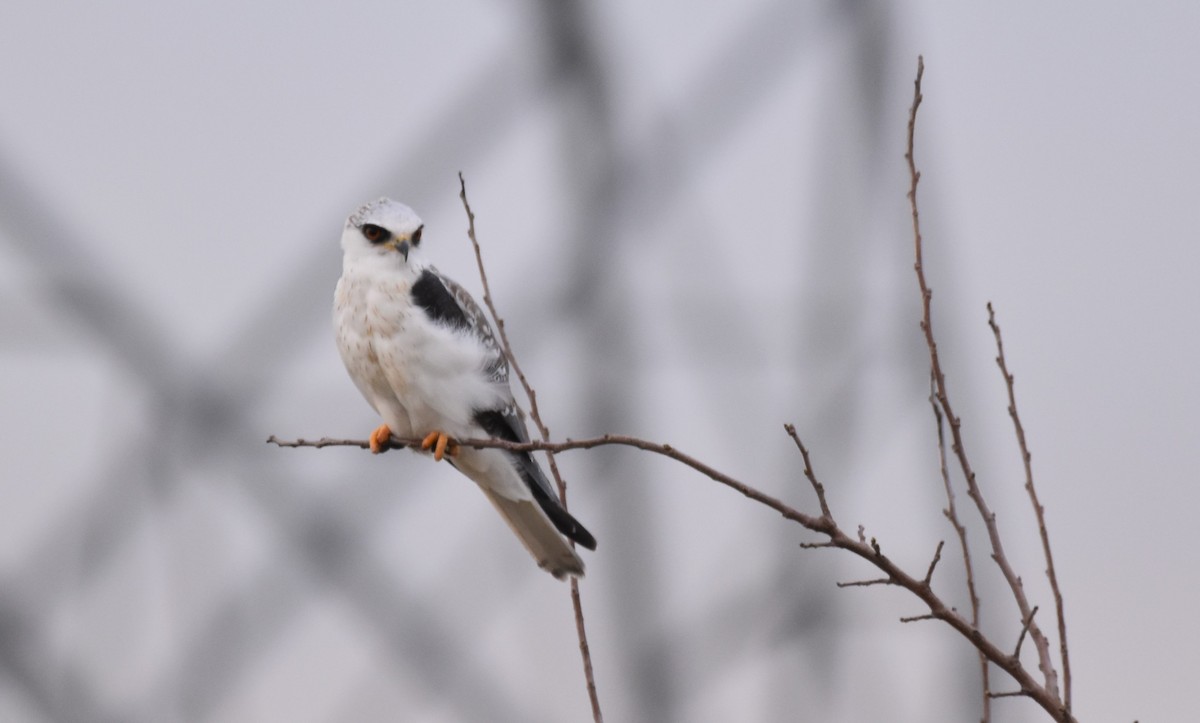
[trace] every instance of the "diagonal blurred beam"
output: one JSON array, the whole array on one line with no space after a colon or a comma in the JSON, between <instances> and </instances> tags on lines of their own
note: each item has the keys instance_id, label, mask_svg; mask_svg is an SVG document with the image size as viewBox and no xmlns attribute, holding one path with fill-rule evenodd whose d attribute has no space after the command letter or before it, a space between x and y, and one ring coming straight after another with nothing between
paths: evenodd
<instances>
[{"instance_id":1,"label":"diagonal blurred beam","mask_svg":"<svg viewBox=\"0 0 1200 723\"><path fill-rule=\"evenodd\" d=\"M251 340L247 347L252 349L256 343L260 343L262 349L272 349L279 348L279 337L272 341L270 339L270 335L256 335L256 328L259 332L270 325L264 323L256 326L251 323L250 328L243 338ZM663 200L663 196L659 196L636 194L632 194L636 202L645 199L642 203L646 206L645 214L650 215L656 212L661 212L664 208L658 207L657 202ZM311 284L307 282L297 283L296 288L304 289L304 293L299 296L291 295L290 299L301 298L306 298L311 295L311 288L320 284ZM231 351L227 358L231 358L254 359L259 352L251 351ZM736 119L729 121L722 132L728 135L728 132L737 125ZM689 158L698 155L702 157L697 162L703 162L705 158L710 157L710 155L689 153L684 155ZM649 141L642 145L641 150L653 149L654 143ZM280 315L268 313L263 316L268 320L281 318ZM675 174L680 177L685 177L691 173L684 169ZM254 387L253 380L249 380L246 385L239 385L239 387ZM680 184L667 184L668 188L673 189L677 188ZM294 305L289 308L289 313L296 313L296 308ZM728 104L724 106L719 104L715 107L729 107L737 104ZM482 117L486 114L476 114L471 117ZM642 157L653 159L654 154ZM799 45L793 36L792 41L795 45ZM284 294L285 305L289 295ZM652 166L652 162L646 162L645 166ZM305 318L305 314L298 314L299 318ZM773 67L779 67L783 64L779 64ZM324 306L323 298L320 303ZM286 340L282 346L286 347ZM590 229L595 227L589 224ZM286 337L287 333L280 336ZM756 84L744 84L753 86ZM676 194L679 191L671 191ZM743 45L742 49L748 47ZM721 133L717 133L714 135L721 135ZM583 295L586 299L587 294ZM233 345L236 349L237 344ZM628 214L622 214L623 217ZM722 129L715 129L719 131Z\"/></svg>"},{"instance_id":2,"label":"diagonal blurred beam","mask_svg":"<svg viewBox=\"0 0 1200 723\"><path fill-rule=\"evenodd\" d=\"M633 309L621 301L623 282L610 262L614 247L629 242L633 228L641 240L652 237L651 223L667 219L688 178L717 155L716 151L751 114L752 109L792 72L797 55L807 49L795 30L801 19L810 16L802 4L784 1L766 5L741 27L696 77L700 79L681 106L691 111L684 124L665 111L645 134L621 146L615 138L603 66L589 42L587 9L579 3L546 2L541 5L552 60L564 73L562 96L568 135L564 158L578 208L566 247L576 250L569 276L563 317L588 329L594 368L582 372L579 377L590 382L585 396L590 426L606 431L628 418L628 402L615 394L604 369L623 369L624 384L637 386L628 376L637 367L631 339L622 332ZM623 529L608 552L623 573L609 599L626 624L620 627L625 687L636 698L636 709L649 719L672 720L679 709L675 653L668 641L645 645L663 612L654 613L662 597L653 565L645 559L645 549L655 549L648 536L654 524L648 489L640 485L606 486L605 502L614 529ZM596 479L637 479L636 462L599 454L591 459ZM606 243L596 243L595 235L602 228Z\"/></svg>"},{"instance_id":3,"label":"diagonal blurred beam","mask_svg":"<svg viewBox=\"0 0 1200 723\"><path fill-rule=\"evenodd\" d=\"M6 598L0 598L0 669L16 683L27 702L44 715L45 721L94 721L98 723L120 723L125 720L105 711L85 678L72 670L63 670L39 638L39 632L22 607Z\"/></svg>"},{"instance_id":4,"label":"diagonal blurred beam","mask_svg":"<svg viewBox=\"0 0 1200 723\"><path fill-rule=\"evenodd\" d=\"M194 643L154 687L167 692L170 679L188 682L182 689L185 720L205 719L259 657L281 636L303 608L314 582L338 596L366 627L379 634L379 644L408 676L418 680L449 707L461 711L465 720L532 721L539 719L493 682L491 672L481 666L462 635L422 602L422 596L396 586L396 574L372 557L368 544L372 530L387 518L402 485L380 488L370 505L334 500L314 506L291 493L291 484L279 478L275 467L262 456L249 467L239 463L225 473L250 481L235 486L258 512L269 516L285 552L281 559L268 561L250 584L234 593L199 627ZM528 577L512 580L517 585ZM303 573L308 582L296 578Z\"/></svg>"},{"instance_id":5,"label":"diagonal blurred beam","mask_svg":"<svg viewBox=\"0 0 1200 723\"><path fill-rule=\"evenodd\" d=\"M608 178L601 182L615 186L621 213L604 225L606 237L617 243L629 241L629 230L636 229L638 239L654 238L652 223L665 221L688 189L687 180L701 174L705 166L719 157L721 149L735 138L736 131L754 117L754 112L788 80L804 57L820 49L819 42L834 16L829 13L831 2L815 5L782 0L771 0L753 9L748 18L736 25L693 76L695 80L681 95L675 106L683 110L662 109L635 137L624 139L607 168Z\"/></svg>"},{"instance_id":6,"label":"diagonal blurred beam","mask_svg":"<svg viewBox=\"0 0 1200 723\"><path fill-rule=\"evenodd\" d=\"M62 219L62 209L33 191L0 150L0 228L11 245L30 260L47 286L53 304L90 334L94 340L154 391L166 389L167 354L160 341L167 330L144 312L146 307L104 280L112 277L103 264L81 240L87 236L68 226Z\"/></svg>"},{"instance_id":7,"label":"diagonal blurred beam","mask_svg":"<svg viewBox=\"0 0 1200 723\"><path fill-rule=\"evenodd\" d=\"M147 385L149 394L167 407L181 412L181 418L173 418L180 431L179 438L217 458L230 440L245 436L259 437L244 418L246 407L226 389L212 388L203 376L175 372L186 367L173 355L163 334L154 332L151 322L134 311L138 307L102 281L104 277L93 268L91 277L56 285L64 315L92 321L98 307L103 310L93 331L100 342ZM3 198L21 210L5 219L13 236L45 271L61 260L39 246L79 250L57 271L83 274L75 265L86 259L79 235L58 226L55 216L24 186L18 203L14 193ZM101 506L105 520L96 520L92 509L81 522L85 529L98 530L112 550L133 526L122 523L129 508L122 504ZM391 598L380 601L355 596L375 594L381 590L361 586L340 590L360 611L405 609L407 600ZM64 559L79 538L54 531L37 556L42 559ZM277 510L291 495L286 493L279 499L258 501L263 517L279 526L286 525ZM445 632L427 624L419 631L424 639L445 650L455 649ZM12 667L15 671L29 670L31 675L76 676L74 672L60 664L55 671L21 664L17 659ZM487 701L493 713L516 721L522 717L508 714L499 693ZM179 483L169 472L166 479L156 481L165 498ZM73 715L72 719L104 719L107 714L90 707L83 716ZM454 678L476 684L474 688L487 690L476 675ZM78 287L85 288L91 303L79 303ZM38 647L28 645L11 649L19 656ZM434 670L413 659L409 666L420 671ZM29 681L31 691L46 687L42 681ZM0 176L6 183L15 179L2 175L9 168L0 165ZM378 630L388 621L377 618L371 621ZM331 582L347 582L326 571ZM315 564L299 554L301 564ZM403 648L393 648L402 657L406 654ZM255 482L271 481L271 474ZM27 626L21 629L28 635L33 633ZM287 489L280 479L277 489ZM90 700L80 694L72 699ZM289 550L287 556L297 555L295 550ZM433 672L448 673L444 667ZM123 500L122 494L110 499Z\"/></svg>"}]
</instances>

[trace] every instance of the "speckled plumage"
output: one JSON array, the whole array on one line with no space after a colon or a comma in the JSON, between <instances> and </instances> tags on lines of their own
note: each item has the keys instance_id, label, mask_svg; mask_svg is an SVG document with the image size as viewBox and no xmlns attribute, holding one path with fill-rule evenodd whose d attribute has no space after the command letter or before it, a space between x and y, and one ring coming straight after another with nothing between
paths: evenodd
<instances>
[{"instance_id":1,"label":"speckled plumage","mask_svg":"<svg viewBox=\"0 0 1200 723\"><path fill-rule=\"evenodd\" d=\"M508 381L508 365L483 312L466 291L423 261L418 246L423 224L409 207L386 198L363 205L347 219L342 236L343 274L336 288L333 313L338 349L354 383L396 437L419 438L436 431L457 439L494 436L516 439L529 438L515 407ZM558 577L583 574L583 563L559 531L594 549L595 539L562 508L542 471L527 453L462 448L450 462L480 486L540 566ZM368 240L367 231L380 237Z\"/></svg>"}]
</instances>

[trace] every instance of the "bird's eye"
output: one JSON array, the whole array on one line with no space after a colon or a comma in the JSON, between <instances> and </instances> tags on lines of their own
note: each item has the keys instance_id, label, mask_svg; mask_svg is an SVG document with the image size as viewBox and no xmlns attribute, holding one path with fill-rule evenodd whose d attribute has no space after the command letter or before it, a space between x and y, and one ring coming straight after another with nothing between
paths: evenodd
<instances>
[{"instance_id":1,"label":"bird's eye","mask_svg":"<svg viewBox=\"0 0 1200 723\"><path fill-rule=\"evenodd\" d=\"M370 242L374 244L383 242L387 240L390 234L387 230L380 226L372 224L364 224L361 229L363 236Z\"/></svg>"},{"instance_id":2,"label":"bird's eye","mask_svg":"<svg viewBox=\"0 0 1200 723\"><path fill-rule=\"evenodd\" d=\"M422 236L423 226L424 225L420 225L412 234L410 239L411 243L414 247L419 245Z\"/></svg>"}]
</instances>

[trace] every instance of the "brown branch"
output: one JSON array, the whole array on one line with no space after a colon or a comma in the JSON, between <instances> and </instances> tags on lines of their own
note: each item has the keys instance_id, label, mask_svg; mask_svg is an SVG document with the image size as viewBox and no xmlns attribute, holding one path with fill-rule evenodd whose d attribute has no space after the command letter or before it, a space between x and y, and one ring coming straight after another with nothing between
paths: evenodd
<instances>
[{"instance_id":1,"label":"brown branch","mask_svg":"<svg viewBox=\"0 0 1200 723\"><path fill-rule=\"evenodd\" d=\"M1040 608L1036 605L1031 611L1029 616L1024 622L1020 633L1018 637L1013 656L1015 658L1019 658L1023 642L1030 628L1034 617Z\"/></svg>"},{"instance_id":2,"label":"brown branch","mask_svg":"<svg viewBox=\"0 0 1200 723\"><path fill-rule=\"evenodd\" d=\"M960 521L957 514L955 497L948 470L944 428L944 417L935 397L934 379L931 371L929 400L936 422L940 471L947 500L947 508L943 511L954 529L959 540L966 574L966 582L971 608L971 623L977 630L980 626L980 600L977 593L970 549L965 526ZM980 651L979 658L982 691L981 704L981 723L988 723L991 719L990 672L987 658Z\"/></svg>"},{"instance_id":3,"label":"brown branch","mask_svg":"<svg viewBox=\"0 0 1200 723\"><path fill-rule=\"evenodd\" d=\"M1055 603L1063 677L1064 706L1069 712L1072 703L1071 676L1063 598L1057 579L1044 513L1044 508L1040 503L1034 484L1031 461L1031 454L1028 448L1025 434L1016 405L1013 374L1008 371L1000 329L996 321L993 305L987 302L988 322L994 334L997 350L996 361L1004 378L1009 400L1008 412L1013 422L1026 477L1025 485L1036 515L1046 566L1046 573Z\"/></svg>"},{"instance_id":4,"label":"brown branch","mask_svg":"<svg viewBox=\"0 0 1200 723\"><path fill-rule=\"evenodd\" d=\"M530 402L530 414L544 439L549 439L549 430L541 421L536 398L536 393L528 381L514 355L506 331L504 320L498 313L494 304L482 257L481 247L477 239L475 227L475 217L467 199L463 174L460 171L460 198L468 218L468 235L473 247L481 280L484 302L496 325L500 341L505 355L512 369L516 374Z\"/></svg>"},{"instance_id":5,"label":"brown branch","mask_svg":"<svg viewBox=\"0 0 1200 723\"><path fill-rule=\"evenodd\" d=\"M370 448L369 442L365 440L339 439L326 437L316 440L308 440L301 438L294 440L282 440L271 434L265 442L286 448L306 447L321 448L332 446L351 446L366 449ZM401 448L407 445L397 438L393 437L389 442L388 446L383 448L383 452L392 448ZM417 440L416 447L419 449L421 440Z\"/></svg>"},{"instance_id":6,"label":"brown branch","mask_svg":"<svg viewBox=\"0 0 1200 723\"><path fill-rule=\"evenodd\" d=\"M831 543L827 542L812 543L808 542L802 542L798 545L803 549L815 549L832 548L836 546Z\"/></svg>"},{"instance_id":7,"label":"brown branch","mask_svg":"<svg viewBox=\"0 0 1200 723\"><path fill-rule=\"evenodd\" d=\"M555 453L614 445L632 447L673 459L730 488L778 512L783 516L813 531L826 534L837 528L835 522L802 513L776 498L759 491L667 444L661 444L625 435L606 435L596 438L550 442L533 440L520 443L493 438L456 440L460 446L480 449L491 448L513 451L549 451ZM315 447L344 446L368 448L367 441L325 438L312 441L303 440L285 441L272 435L266 442L283 447ZM420 446L420 439L391 437L390 445L397 447ZM864 543L855 542L855 546L871 550Z\"/></svg>"},{"instance_id":8,"label":"brown branch","mask_svg":"<svg viewBox=\"0 0 1200 723\"><path fill-rule=\"evenodd\" d=\"M913 98L908 122L906 159L910 173L910 189L908 194L911 210L915 261L914 265L922 300L922 319L920 324L929 352L931 368L935 380L936 398L950 425L953 451L960 465L968 488L968 492L985 524L992 549L992 557L1008 583L1023 620L1028 618L1031 608L1019 578L1013 569L1006 555L995 518L977 482L975 473L969 461L961 431L961 419L954 414L948 395L945 377L941 366L931 321L931 303L932 293L924 275L922 244L917 197L920 174L916 167L914 157L914 140L917 112L922 100L921 85L924 69L923 58L919 58ZM1057 677L1050 654L1049 642L1035 622L1030 625L1030 634L1038 651L1039 666L1045 680L1044 691L1052 704L1042 706L1056 716L1070 715L1063 708L1058 690Z\"/></svg>"},{"instance_id":9,"label":"brown branch","mask_svg":"<svg viewBox=\"0 0 1200 723\"><path fill-rule=\"evenodd\" d=\"M929 566L923 582L926 586L930 585L934 571L941 558L941 554L944 546L944 541L939 541L935 551L935 554Z\"/></svg>"},{"instance_id":10,"label":"brown branch","mask_svg":"<svg viewBox=\"0 0 1200 723\"><path fill-rule=\"evenodd\" d=\"M861 587L865 587L879 585L891 585L896 584L893 580L886 578L878 578L874 579L845 582L836 582L835 584L838 588Z\"/></svg>"},{"instance_id":11,"label":"brown branch","mask_svg":"<svg viewBox=\"0 0 1200 723\"><path fill-rule=\"evenodd\" d=\"M800 439L793 424L788 423L784 425L786 431L791 438L801 454L804 465L804 473L816 493L822 514L826 518L832 519L832 515L826 499L824 487L817 479L813 470L808 450Z\"/></svg>"},{"instance_id":12,"label":"brown branch","mask_svg":"<svg viewBox=\"0 0 1200 723\"><path fill-rule=\"evenodd\" d=\"M979 629L946 604L924 581L907 573L870 543L849 536L830 518L805 514L782 501L734 478L671 446L624 435L606 435L597 438L559 442L536 441L517 443L494 439L477 439L457 440L461 446L480 448L496 448L514 451L545 451L560 452L615 445L635 448L675 460L761 504L809 530L830 537L827 546L843 549L874 565L891 584L905 588L921 600L929 609L929 616L948 624L978 649L993 663L1010 675L1023 691L1060 721L1074 721L1020 663L983 635ZM366 441L333 439L285 441L272 436L268 442L287 447L367 446ZM421 440L393 438L392 444L415 445Z\"/></svg>"},{"instance_id":13,"label":"brown branch","mask_svg":"<svg viewBox=\"0 0 1200 723\"><path fill-rule=\"evenodd\" d=\"M504 321L498 314L491 295L480 246L475 231L475 218L467 198L463 174L459 171L460 189L460 198L468 219L468 235L473 247L482 284L484 301L496 325L504 353L512 370L516 373L530 403L530 415L538 429L543 441L550 441L549 429L543 422L538 408L536 392L525 376L514 354L505 329ZM603 718L601 710L587 636L578 578L571 576L569 586L587 691L593 714L594 723L602 723ZM546 454L551 474L555 480L564 511L568 509L567 486L559 470L552 452L547 449ZM574 541L568 540L569 544L574 547Z\"/></svg>"}]
</instances>

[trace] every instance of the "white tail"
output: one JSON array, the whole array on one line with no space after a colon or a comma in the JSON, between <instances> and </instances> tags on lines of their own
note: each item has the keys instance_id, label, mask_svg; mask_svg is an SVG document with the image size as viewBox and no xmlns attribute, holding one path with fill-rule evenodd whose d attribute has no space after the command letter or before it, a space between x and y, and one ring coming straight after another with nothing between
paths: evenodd
<instances>
[{"instance_id":1,"label":"white tail","mask_svg":"<svg viewBox=\"0 0 1200 723\"><path fill-rule=\"evenodd\" d=\"M532 500L515 500L503 497L484 487L480 487L542 569L546 570L560 580L570 574L581 578L584 574L584 565L582 561L536 502Z\"/></svg>"}]
</instances>

